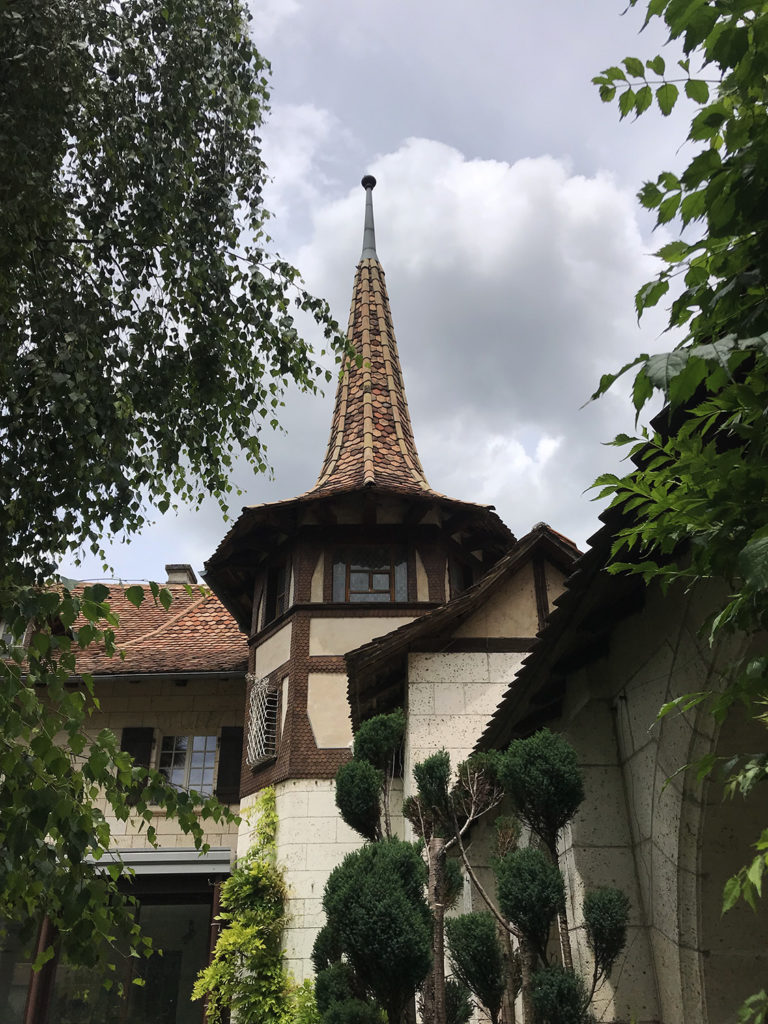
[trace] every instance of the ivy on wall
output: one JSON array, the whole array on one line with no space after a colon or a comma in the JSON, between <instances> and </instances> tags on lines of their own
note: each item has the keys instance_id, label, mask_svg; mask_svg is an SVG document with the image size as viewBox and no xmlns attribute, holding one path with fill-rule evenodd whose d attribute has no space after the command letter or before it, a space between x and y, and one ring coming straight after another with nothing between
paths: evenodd
<instances>
[{"instance_id":1,"label":"ivy on wall","mask_svg":"<svg viewBox=\"0 0 768 1024\"><path fill-rule=\"evenodd\" d=\"M276 837L278 822L274 787L262 792L254 808L256 819L252 846L222 887L220 920L226 925L218 937L211 964L197 976L192 999L207 999L207 1018L210 1024L221 1024L224 1011L235 1011L239 1024L315 1024L319 1021L310 982L298 987L286 968L282 946L282 934L287 921L285 906L287 891L283 870L276 862Z\"/></svg>"}]
</instances>

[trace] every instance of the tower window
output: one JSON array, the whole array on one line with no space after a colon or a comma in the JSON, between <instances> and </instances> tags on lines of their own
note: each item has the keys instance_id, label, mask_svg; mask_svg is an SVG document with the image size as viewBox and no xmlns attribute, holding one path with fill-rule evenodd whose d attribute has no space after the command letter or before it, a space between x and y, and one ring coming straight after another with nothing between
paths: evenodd
<instances>
[{"instance_id":1,"label":"tower window","mask_svg":"<svg viewBox=\"0 0 768 1024\"><path fill-rule=\"evenodd\" d=\"M395 554L391 548L383 546L363 546L349 549L338 553L333 565L333 600L338 602L361 603L388 603L407 600L407 570L405 558L401 553Z\"/></svg>"},{"instance_id":2,"label":"tower window","mask_svg":"<svg viewBox=\"0 0 768 1024\"><path fill-rule=\"evenodd\" d=\"M277 730L279 703L279 693L268 677L251 681L249 694L248 715L248 730L246 760L249 767L254 768L276 756L277 750Z\"/></svg>"},{"instance_id":3,"label":"tower window","mask_svg":"<svg viewBox=\"0 0 768 1024\"><path fill-rule=\"evenodd\" d=\"M264 621L265 625L277 618L285 612L287 607L287 575L285 563L268 568L266 587L265 614Z\"/></svg>"}]
</instances>

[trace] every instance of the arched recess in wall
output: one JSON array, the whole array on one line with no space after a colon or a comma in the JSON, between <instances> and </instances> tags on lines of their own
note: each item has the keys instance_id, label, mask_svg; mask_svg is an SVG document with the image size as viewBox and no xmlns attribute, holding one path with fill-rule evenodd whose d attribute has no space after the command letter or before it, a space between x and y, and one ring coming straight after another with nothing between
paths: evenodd
<instances>
[{"instance_id":1,"label":"arched recess in wall","mask_svg":"<svg viewBox=\"0 0 768 1024\"><path fill-rule=\"evenodd\" d=\"M723 799L723 785L714 778L704 786L699 847L699 920L705 1012L699 1018L710 1024L729 1024L736 1021L738 1008L746 997L763 987L768 968L768 915L763 908L755 913L742 901L725 915L721 913L723 888L727 880L754 856L753 844L767 824L764 787L758 785L746 799L738 795L731 799ZM746 752L767 752L768 736L765 726L748 717L739 707L732 710L719 731L715 751L720 758Z\"/></svg>"}]
</instances>

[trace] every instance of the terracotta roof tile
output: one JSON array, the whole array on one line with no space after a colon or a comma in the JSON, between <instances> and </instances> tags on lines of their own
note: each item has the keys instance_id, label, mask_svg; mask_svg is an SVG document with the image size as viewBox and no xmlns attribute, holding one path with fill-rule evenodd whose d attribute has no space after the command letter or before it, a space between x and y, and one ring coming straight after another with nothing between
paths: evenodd
<instances>
[{"instance_id":1,"label":"terracotta roof tile","mask_svg":"<svg viewBox=\"0 0 768 1024\"><path fill-rule=\"evenodd\" d=\"M367 257L360 260L356 271L347 335L363 363L358 367L354 359L347 359L338 387L328 446L319 478L310 494L352 490L368 486L403 492L431 493L416 448L405 392L386 288L384 272L377 258Z\"/></svg>"},{"instance_id":2,"label":"terracotta roof tile","mask_svg":"<svg viewBox=\"0 0 768 1024\"><path fill-rule=\"evenodd\" d=\"M117 648L125 653L124 659L117 655L109 658L101 645L92 645L77 655L78 672L112 675L180 672L245 671L247 660L247 640L229 613L212 593L193 588L191 595L183 585L166 585L174 599L168 612L154 602L147 587L147 595L138 609L127 600L124 586L111 585L108 601L121 622L116 632Z\"/></svg>"}]
</instances>

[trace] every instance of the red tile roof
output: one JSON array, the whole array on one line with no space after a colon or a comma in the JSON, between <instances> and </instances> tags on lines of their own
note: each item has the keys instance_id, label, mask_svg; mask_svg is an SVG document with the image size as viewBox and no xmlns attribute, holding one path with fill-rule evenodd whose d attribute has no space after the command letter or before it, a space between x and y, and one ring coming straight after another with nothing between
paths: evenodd
<instances>
[{"instance_id":1,"label":"red tile roof","mask_svg":"<svg viewBox=\"0 0 768 1024\"><path fill-rule=\"evenodd\" d=\"M190 595L184 585L166 585L174 600L167 612L154 601L147 586L143 603L137 608L128 601L123 585L110 585L108 601L121 622L116 630L116 647L125 654L124 660L117 654L111 658L107 656L102 645L94 644L77 655L77 672L104 675L213 672L244 672L247 664L247 639L218 599L208 591L193 587Z\"/></svg>"}]
</instances>

